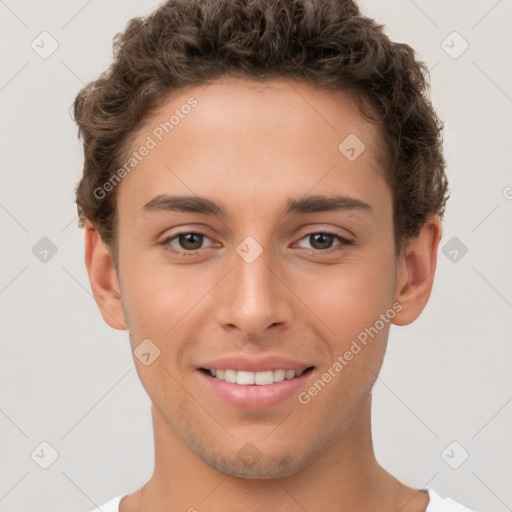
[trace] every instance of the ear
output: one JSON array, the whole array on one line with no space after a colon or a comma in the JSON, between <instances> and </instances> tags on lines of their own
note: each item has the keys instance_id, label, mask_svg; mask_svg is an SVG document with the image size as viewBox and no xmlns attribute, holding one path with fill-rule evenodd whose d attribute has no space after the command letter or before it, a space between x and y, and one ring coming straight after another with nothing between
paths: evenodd
<instances>
[{"instance_id":1,"label":"ear","mask_svg":"<svg viewBox=\"0 0 512 512\"><path fill-rule=\"evenodd\" d=\"M401 251L397 264L397 274L394 300L403 306L397 313L391 322L396 325L408 325L418 318L428 302L431 293L437 262L437 252L442 233L441 221L438 215L431 215L426 219L417 236L409 239Z\"/></svg>"},{"instance_id":2,"label":"ear","mask_svg":"<svg viewBox=\"0 0 512 512\"><path fill-rule=\"evenodd\" d=\"M104 320L108 325L115 329L122 330L126 329L126 322L121 300L120 288L114 264L110 253L106 248L97 230L90 224L85 224L85 263L87 270L92 291L97 304Z\"/></svg>"}]
</instances>

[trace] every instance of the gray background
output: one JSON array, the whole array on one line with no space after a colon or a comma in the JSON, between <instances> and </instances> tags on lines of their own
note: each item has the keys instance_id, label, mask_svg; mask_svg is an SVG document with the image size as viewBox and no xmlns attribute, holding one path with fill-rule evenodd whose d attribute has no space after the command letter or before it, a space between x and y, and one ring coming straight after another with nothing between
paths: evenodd
<instances>
[{"instance_id":1,"label":"gray background","mask_svg":"<svg viewBox=\"0 0 512 512\"><path fill-rule=\"evenodd\" d=\"M92 297L83 261L83 233L77 227L73 191L81 171L82 153L68 109L80 87L97 76L110 61L112 36L132 17L150 12L157 3L143 0L0 1L0 48L1 162L0 219L2 241L0 291L1 323L0 391L0 511L87 511L117 495L135 490L150 477L154 463L149 401L136 375L126 332L114 331L104 323ZM483 512L512 510L512 411L511 332L512 284L510 220L512 209L511 142L512 80L511 0L448 1L406 0L365 0L360 3L364 11L386 25L391 36L412 45L431 69L433 102L446 123L445 145L452 196L447 211L435 284L429 304L414 325L392 328L387 358L374 392L374 427L376 452L380 462L403 482L416 487L431 487ZM51 463L51 448L39 445L46 440L59 455L47 470L39 466ZM51 49L52 37L59 46L47 59L40 54ZM45 30L52 36L38 36Z\"/></svg>"}]
</instances>

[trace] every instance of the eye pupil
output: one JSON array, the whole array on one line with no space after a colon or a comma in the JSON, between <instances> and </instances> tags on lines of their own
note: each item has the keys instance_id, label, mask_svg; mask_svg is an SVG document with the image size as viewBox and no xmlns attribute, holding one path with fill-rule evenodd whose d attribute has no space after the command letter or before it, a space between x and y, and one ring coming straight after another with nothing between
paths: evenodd
<instances>
[{"instance_id":1,"label":"eye pupil","mask_svg":"<svg viewBox=\"0 0 512 512\"><path fill-rule=\"evenodd\" d=\"M179 240L180 246L184 249L193 250L198 249L201 247L203 239L203 235L198 233L188 233L179 235Z\"/></svg>"},{"instance_id":2,"label":"eye pupil","mask_svg":"<svg viewBox=\"0 0 512 512\"><path fill-rule=\"evenodd\" d=\"M323 249L330 248L332 244L334 236L326 233L316 233L311 235L310 236L310 241L311 245L317 249Z\"/></svg>"}]
</instances>

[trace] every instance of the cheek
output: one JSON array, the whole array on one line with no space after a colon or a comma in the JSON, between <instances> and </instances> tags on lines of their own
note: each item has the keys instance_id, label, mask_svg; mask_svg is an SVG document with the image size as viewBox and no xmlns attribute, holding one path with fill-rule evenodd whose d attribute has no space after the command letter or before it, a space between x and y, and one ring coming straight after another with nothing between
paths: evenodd
<instances>
[{"instance_id":1,"label":"cheek","mask_svg":"<svg viewBox=\"0 0 512 512\"><path fill-rule=\"evenodd\" d=\"M301 291L297 295L304 297L304 301L314 314L327 326L331 336L342 345L348 340L357 336L362 330L374 324L379 317L391 306L392 290L394 275L394 268L389 259L368 257L366 262L362 259L348 259L339 266L328 266L313 275L305 277L300 286Z\"/></svg>"},{"instance_id":2,"label":"cheek","mask_svg":"<svg viewBox=\"0 0 512 512\"><path fill-rule=\"evenodd\" d=\"M304 389L299 401L312 411L318 411L318 417L322 419L321 410L343 411L338 420L345 423L351 414L355 414L360 402L370 391L380 370L384 356L390 324L394 312L391 306L391 286L393 277L392 270L382 259L376 265L376 260L372 260L372 265L363 265L359 259L358 263L348 264L334 272L332 267L323 277L316 274L314 292L309 294L307 303L318 318L330 329L325 338L328 348L328 355L319 371L317 378L308 389Z\"/></svg>"},{"instance_id":3,"label":"cheek","mask_svg":"<svg viewBox=\"0 0 512 512\"><path fill-rule=\"evenodd\" d=\"M162 254L154 250L144 252L134 246L132 251L128 242L124 248L122 264L120 270L123 277L123 300L130 317L130 327L143 335L150 332L161 337L177 322L184 317L187 313L207 292L209 288L207 280L200 277L205 273L200 273L191 265L174 265L168 262Z\"/></svg>"}]
</instances>

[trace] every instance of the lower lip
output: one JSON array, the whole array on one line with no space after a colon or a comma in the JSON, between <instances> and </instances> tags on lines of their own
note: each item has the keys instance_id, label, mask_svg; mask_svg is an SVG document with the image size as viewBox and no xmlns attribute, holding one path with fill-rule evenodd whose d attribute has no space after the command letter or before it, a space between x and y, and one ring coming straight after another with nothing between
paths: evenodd
<instances>
[{"instance_id":1,"label":"lower lip","mask_svg":"<svg viewBox=\"0 0 512 512\"><path fill-rule=\"evenodd\" d=\"M304 372L301 376L268 385L241 385L234 383L230 383L212 376L204 371L198 370L199 375L204 381L213 391L227 402L239 408L254 410L259 410L268 408L278 404L288 399L293 396L297 396L301 388L305 386L306 381L315 369Z\"/></svg>"}]
</instances>

